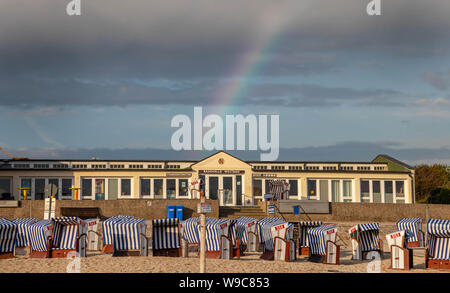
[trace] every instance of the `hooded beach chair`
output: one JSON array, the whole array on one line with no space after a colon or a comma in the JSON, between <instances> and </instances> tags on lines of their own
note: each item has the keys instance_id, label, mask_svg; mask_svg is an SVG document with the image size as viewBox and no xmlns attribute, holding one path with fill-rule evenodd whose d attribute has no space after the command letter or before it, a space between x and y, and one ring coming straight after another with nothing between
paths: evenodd
<instances>
[{"instance_id":1,"label":"hooded beach chair","mask_svg":"<svg viewBox=\"0 0 450 293\"><path fill-rule=\"evenodd\" d=\"M87 230L87 226L84 221L77 217L57 217L52 219L53 228L52 237L51 258L66 258L70 252L77 252L79 255L79 257L86 257Z\"/></svg>"},{"instance_id":2,"label":"hooded beach chair","mask_svg":"<svg viewBox=\"0 0 450 293\"><path fill-rule=\"evenodd\" d=\"M269 193L272 194L272 198L273 200L284 199L288 199L289 195L290 188L290 184L287 181L283 180L269 180Z\"/></svg>"},{"instance_id":3,"label":"hooded beach chair","mask_svg":"<svg viewBox=\"0 0 450 293\"><path fill-rule=\"evenodd\" d=\"M427 223L427 244L425 256L425 264L426 268L439 269L443 269L450 270L450 220L429 219Z\"/></svg>"},{"instance_id":4,"label":"hooded beach chair","mask_svg":"<svg viewBox=\"0 0 450 293\"><path fill-rule=\"evenodd\" d=\"M52 221L48 220L41 220L28 226L28 234L30 246L30 258L51 258L52 238L52 234L53 228Z\"/></svg>"},{"instance_id":5,"label":"hooded beach chair","mask_svg":"<svg viewBox=\"0 0 450 293\"><path fill-rule=\"evenodd\" d=\"M239 217L231 221L230 230L230 235L233 242L234 247L239 247L239 249L236 249L235 255L239 257L245 251L257 251L258 244L258 238L256 233L256 229L257 219L249 217Z\"/></svg>"},{"instance_id":6,"label":"hooded beach chair","mask_svg":"<svg viewBox=\"0 0 450 293\"><path fill-rule=\"evenodd\" d=\"M102 222L102 243L103 241L102 249L102 253L112 253L113 251L113 225L123 220L132 219L134 218L131 216L125 216L119 215L117 216L111 217L107 219Z\"/></svg>"},{"instance_id":7,"label":"hooded beach chair","mask_svg":"<svg viewBox=\"0 0 450 293\"><path fill-rule=\"evenodd\" d=\"M311 229L322 225L322 221L300 221L299 224L299 234L298 243L299 251L299 255L309 255L309 244L307 234L310 228Z\"/></svg>"},{"instance_id":8,"label":"hooded beach chair","mask_svg":"<svg viewBox=\"0 0 450 293\"><path fill-rule=\"evenodd\" d=\"M320 226L311 229L307 232L310 249L310 253L309 260L313 262L320 262L326 264L340 264L340 246L336 244L337 232L337 226Z\"/></svg>"},{"instance_id":9,"label":"hooded beach chair","mask_svg":"<svg viewBox=\"0 0 450 293\"><path fill-rule=\"evenodd\" d=\"M398 231L402 231L402 230L406 231L407 241L407 246L408 248L419 247L423 247L424 245L424 234L422 230L422 219L420 218L404 218L402 219L396 223L396 228Z\"/></svg>"},{"instance_id":10,"label":"hooded beach chair","mask_svg":"<svg viewBox=\"0 0 450 293\"><path fill-rule=\"evenodd\" d=\"M13 222L7 219L0 218L0 259L12 258L14 257L14 253L18 228L18 226Z\"/></svg>"},{"instance_id":11,"label":"hooded beach chair","mask_svg":"<svg viewBox=\"0 0 450 293\"><path fill-rule=\"evenodd\" d=\"M18 226L18 230L16 238L15 249L15 255L24 255L29 254L30 250L30 246L28 232L28 227L29 225L37 222L37 219L33 218L17 218L12 221L13 222Z\"/></svg>"},{"instance_id":12,"label":"hooded beach chair","mask_svg":"<svg viewBox=\"0 0 450 293\"><path fill-rule=\"evenodd\" d=\"M87 243L87 251L99 251L101 250L100 245L100 241L101 235L98 231L100 220L99 218L91 218L93 219L89 219L83 220L86 225Z\"/></svg>"},{"instance_id":13,"label":"hooded beach chair","mask_svg":"<svg viewBox=\"0 0 450 293\"><path fill-rule=\"evenodd\" d=\"M146 236L146 219L141 219L129 218L127 219L122 219L119 221L112 224L113 236L112 234L113 250L113 256L148 256L148 240Z\"/></svg>"},{"instance_id":14,"label":"hooded beach chair","mask_svg":"<svg viewBox=\"0 0 450 293\"><path fill-rule=\"evenodd\" d=\"M295 259L295 242L292 240L293 236L293 231L294 225L289 223L284 220L280 218L262 218L258 223L258 232L263 245L263 253L261 256L262 259L269 260L292 260L292 254ZM294 254L291 253L293 248Z\"/></svg>"},{"instance_id":15,"label":"hooded beach chair","mask_svg":"<svg viewBox=\"0 0 450 293\"><path fill-rule=\"evenodd\" d=\"M349 229L350 238L352 245L352 260L363 260L369 251L370 252L375 251L380 253L380 257L383 250L382 243L379 237L379 223L369 223L367 224L360 224L356 225Z\"/></svg>"},{"instance_id":16,"label":"hooded beach chair","mask_svg":"<svg viewBox=\"0 0 450 293\"><path fill-rule=\"evenodd\" d=\"M179 223L180 225L179 219L175 218L168 218L164 219L152 219L152 246L153 256L163 256L178 257L182 256L180 241L180 234Z\"/></svg>"},{"instance_id":17,"label":"hooded beach chair","mask_svg":"<svg viewBox=\"0 0 450 293\"><path fill-rule=\"evenodd\" d=\"M399 270L408 270L412 268L413 264L413 254L412 250L407 247L407 234L405 230L397 231L386 235L387 245L388 243L388 248L390 252L390 269Z\"/></svg>"}]
</instances>

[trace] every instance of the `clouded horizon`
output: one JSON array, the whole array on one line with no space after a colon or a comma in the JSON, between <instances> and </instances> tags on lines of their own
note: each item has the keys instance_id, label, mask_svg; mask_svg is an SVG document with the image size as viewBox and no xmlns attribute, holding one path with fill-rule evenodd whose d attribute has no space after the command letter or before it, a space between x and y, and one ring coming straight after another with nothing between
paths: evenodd
<instances>
[{"instance_id":1,"label":"clouded horizon","mask_svg":"<svg viewBox=\"0 0 450 293\"><path fill-rule=\"evenodd\" d=\"M176 130L170 127L171 118L178 113L192 116L194 106L203 106L206 114L280 114L280 160L369 160L383 151L409 163L428 162L450 162L450 4L447 0L407 0L381 1L382 16L368 16L365 11L368 0L331 1L327 0L281 0L213 1L209 0L131 1L106 0L82 1L82 16L66 16L65 7L69 0L53 1L0 0L0 145L13 153L32 157L67 158L89 156L112 159L126 156L141 160L151 156L168 155L162 160L187 156L202 157L205 153L189 154L156 151L170 149L170 136Z\"/></svg>"}]
</instances>

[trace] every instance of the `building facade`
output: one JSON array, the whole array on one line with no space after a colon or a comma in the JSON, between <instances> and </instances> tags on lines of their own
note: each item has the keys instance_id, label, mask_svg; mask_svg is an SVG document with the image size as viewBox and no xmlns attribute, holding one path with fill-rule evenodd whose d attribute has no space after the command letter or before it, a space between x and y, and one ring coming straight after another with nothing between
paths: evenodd
<instances>
[{"instance_id":1,"label":"building facade","mask_svg":"<svg viewBox=\"0 0 450 293\"><path fill-rule=\"evenodd\" d=\"M57 198L62 200L75 198L72 188L80 188L79 200L151 199L183 199L198 198L198 192L192 190L191 183L200 178L204 183L202 188L207 198L219 200L220 206L230 206L253 205L263 200L263 196L268 192L269 180L280 179L288 181L290 185L289 199L316 200L335 202L414 203L414 172L413 168L387 155L378 155L372 162L275 162L243 161L225 152L221 151L200 161L135 161L113 160L5 160L0 163L0 199L8 199L23 200L23 191L19 188L30 188L28 199L35 200L44 199L44 188L49 182L58 186Z\"/></svg>"}]
</instances>

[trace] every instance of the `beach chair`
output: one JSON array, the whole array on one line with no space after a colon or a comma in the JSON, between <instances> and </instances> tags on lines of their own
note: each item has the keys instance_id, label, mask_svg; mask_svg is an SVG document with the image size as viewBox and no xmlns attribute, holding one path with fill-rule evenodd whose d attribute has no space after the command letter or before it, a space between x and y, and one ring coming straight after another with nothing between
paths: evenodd
<instances>
[{"instance_id":1,"label":"beach chair","mask_svg":"<svg viewBox=\"0 0 450 293\"><path fill-rule=\"evenodd\" d=\"M30 245L30 253L29 258L51 258L52 238L52 234L53 228L52 221L48 220L41 220L28 226L28 234Z\"/></svg>"},{"instance_id":2,"label":"beach chair","mask_svg":"<svg viewBox=\"0 0 450 293\"><path fill-rule=\"evenodd\" d=\"M132 219L134 218L131 216L125 216L119 215L117 216L111 217L107 219L102 222L102 253L112 253L113 251L113 225L123 220Z\"/></svg>"},{"instance_id":3,"label":"beach chair","mask_svg":"<svg viewBox=\"0 0 450 293\"><path fill-rule=\"evenodd\" d=\"M113 256L148 256L148 240L146 236L146 219L141 219L129 218L127 219L123 219L117 222L113 223L112 227L113 233L112 241L113 243Z\"/></svg>"},{"instance_id":4,"label":"beach chair","mask_svg":"<svg viewBox=\"0 0 450 293\"><path fill-rule=\"evenodd\" d=\"M70 252L75 252L79 254L79 257L86 257L87 230L87 226L85 222L77 217L57 217L52 219L53 229L52 233L52 237L51 258L66 258Z\"/></svg>"},{"instance_id":5,"label":"beach chair","mask_svg":"<svg viewBox=\"0 0 450 293\"><path fill-rule=\"evenodd\" d=\"M249 240L250 240L250 245L255 252L257 247L256 227L257 219L248 217L239 217L231 221L230 228L230 236L232 240L233 244L233 255L239 257L246 251L249 249ZM249 236L249 232L253 232L252 233L249 239Z\"/></svg>"},{"instance_id":6,"label":"beach chair","mask_svg":"<svg viewBox=\"0 0 450 293\"><path fill-rule=\"evenodd\" d=\"M28 234L28 227L29 225L37 222L37 219L33 218L17 218L12 221L13 222L18 226L18 230L16 238L15 249L15 255L29 255L30 251L30 246Z\"/></svg>"},{"instance_id":7,"label":"beach chair","mask_svg":"<svg viewBox=\"0 0 450 293\"><path fill-rule=\"evenodd\" d=\"M18 228L17 224L7 219L0 218L0 259L12 258L14 257L14 253Z\"/></svg>"},{"instance_id":8,"label":"beach chair","mask_svg":"<svg viewBox=\"0 0 450 293\"><path fill-rule=\"evenodd\" d=\"M101 235L98 231L100 220L99 218L91 218L93 219L89 219L83 220L86 225L87 231L86 229L87 239L87 251L101 251L100 244Z\"/></svg>"},{"instance_id":9,"label":"beach chair","mask_svg":"<svg viewBox=\"0 0 450 293\"><path fill-rule=\"evenodd\" d=\"M309 244L308 240L307 233L311 228L317 227L322 225L322 221L300 221L299 224L299 233L298 244L297 244L299 248L299 255L309 255Z\"/></svg>"},{"instance_id":10,"label":"beach chair","mask_svg":"<svg viewBox=\"0 0 450 293\"><path fill-rule=\"evenodd\" d=\"M152 219L152 248L153 256L163 256L178 257L182 256L182 253L180 243L179 219L175 218L169 218L165 219Z\"/></svg>"},{"instance_id":11,"label":"beach chair","mask_svg":"<svg viewBox=\"0 0 450 293\"><path fill-rule=\"evenodd\" d=\"M390 269L397 270L410 270L413 266L413 251L407 247L407 242L406 231L402 230L403 231L397 231L386 235L387 242L390 253Z\"/></svg>"},{"instance_id":12,"label":"beach chair","mask_svg":"<svg viewBox=\"0 0 450 293\"><path fill-rule=\"evenodd\" d=\"M396 223L396 228L398 231L402 231L402 230L406 231L407 237L407 247L409 248L420 247L424 247L424 234L422 230L422 219L420 218L404 218L402 219Z\"/></svg>"},{"instance_id":13,"label":"beach chair","mask_svg":"<svg viewBox=\"0 0 450 293\"><path fill-rule=\"evenodd\" d=\"M337 226L320 226L310 229L307 233L310 247L310 251L309 260L313 262L320 262L326 264L331 264L340 265L340 246L336 244L337 232Z\"/></svg>"},{"instance_id":14,"label":"beach chair","mask_svg":"<svg viewBox=\"0 0 450 293\"><path fill-rule=\"evenodd\" d=\"M261 255L261 259L270 260L275 260L274 250L278 250L277 256L284 259L281 255L286 255L287 252L288 254L293 246L295 250L295 244L291 246L291 241L293 237L293 224L288 223L281 218L263 218L257 222L258 225L257 230L258 230L259 238L263 246L263 254ZM277 237L278 241L276 249L275 248L274 238ZM280 249L282 252L281 254Z\"/></svg>"},{"instance_id":15,"label":"beach chair","mask_svg":"<svg viewBox=\"0 0 450 293\"><path fill-rule=\"evenodd\" d=\"M379 223L369 223L367 224L360 224L356 225L349 229L350 238L352 245L352 260L360 260L367 259L367 253L374 251L379 253L381 259L383 249L381 240L379 238Z\"/></svg>"},{"instance_id":16,"label":"beach chair","mask_svg":"<svg viewBox=\"0 0 450 293\"><path fill-rule=\"evenodd\" d=\"M272 236L274 240L273 248L274 254L274 260L280 260L288 262L296 260L296 243L293 239L293 235L294 225L287 222L284 223L276 226L271 227Z\"/></svg>"},{"instance_id":17,"label":"beach chair","mask_svg":"<svg viewBox=\"0 0 450 293\"><path fill-rule=\"evenodd\" d=\"M432 269L441 269L450 270L450 220L429 219L427 223L426 232L427 230L427 243L425 257L425 267Z\"/></svg>"},{"instance_id":18,"label":"beach chair","mask_svg":"<svg viewBox=\"0 0 450 293\"><path fill-rule=\"evenodd\" d=\"M190 218L185 220L181 222L179 226L181 238L182 256L187 258L188 256L189 247L194 247L198 252L199 239L198 226L200 222L200 217Z\"/></svg>"}]
</instances>

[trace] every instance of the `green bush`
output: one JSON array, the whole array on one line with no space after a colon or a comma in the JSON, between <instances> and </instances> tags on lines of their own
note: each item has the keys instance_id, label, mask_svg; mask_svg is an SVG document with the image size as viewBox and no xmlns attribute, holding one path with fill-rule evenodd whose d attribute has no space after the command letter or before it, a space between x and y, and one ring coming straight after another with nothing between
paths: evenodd
<instances>
[{"instance_id":1,"label":"green bush","mask_svg":"<svg viewBox=\"0 0 450 293\"><path fill-rule=\"evenodd\" d=\"M428 203L439 204L450 204L450 189L446 188L437 188L433 190L432 190L430 195L428 199L427 200Z\"/></svg>"}]
</instances>

